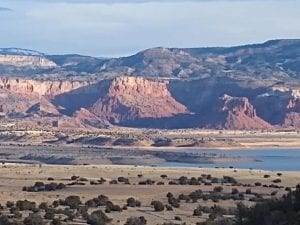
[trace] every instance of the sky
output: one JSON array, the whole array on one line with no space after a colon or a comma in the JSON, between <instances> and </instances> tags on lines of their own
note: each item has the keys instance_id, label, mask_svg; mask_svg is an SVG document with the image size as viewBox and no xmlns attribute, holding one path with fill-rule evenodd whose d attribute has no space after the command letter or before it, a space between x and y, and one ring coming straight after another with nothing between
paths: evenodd
<instances>
[{"instance_id":1,"label":"sky","mask_svg":"<svg viewBox=\"0 0 300 225\"><path fill-rule=\"evenodd\" d=\"M49 54L63 54L72 53L102 57L115 57L131 55L142 50L154 47L197 47L230 46L263 42L270 39L291 38L300 38L300 0L0 0L0 47L16 47L36 50Z\"/></svg>"}]
</instances>

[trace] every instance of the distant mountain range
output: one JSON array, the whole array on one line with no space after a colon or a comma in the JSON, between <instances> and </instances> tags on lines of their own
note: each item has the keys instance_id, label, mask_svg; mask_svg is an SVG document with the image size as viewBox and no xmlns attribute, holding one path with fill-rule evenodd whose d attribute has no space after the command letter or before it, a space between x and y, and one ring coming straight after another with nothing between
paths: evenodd
<instances>
[{"instance_id":1,"label":"distant mountain range","mask_svg":"<svg viewBox=\"0 0 300 225\"><path fill-rule=\"evenodd\" d=\"M225 48L191 48L187 49L169 48L157 48L149 49L128 57L108 59L77 55L48 55L36 51L13 48L0 48L0 112L2 117L0 124L12 120L16 121L15 126L30 128L46 127L53 128L71 128L94 129L112 126L147 127L166 128L184 128L189 127L223 129L272 129L283 128L296 129L300 128L300 40L274 40L259 44Z\"/></svg>"},{"instance_id":2,"label":"distant mountain range","mask_svg":"<svg viewBox=\"0 0 300 225\"><path fill-rule=\"evenodd\" d=\"M31 56L43 56L46 54L40 53L41 52L26 49L16 48L0 48L0 54L3 55L14 55Z\"/></svg>"},{"instance_id":3,"label":"distant mountain range","mask_svg":"<svg viewBox=\"0 0 300 225\"><path fill-rule=\"evenodd\" d=\"M146 50L138 53L132 56L113 59L101 59L93 57L76 55L46 55L36 51L13 48L6 48L0 49L0 55L15 55L43 57L57 65L47 72L63 74L69 72L76 75L83 73L96 74L100 76L105 73L128 75L133 75L147 77L188 78L202 78L216 76L244 77L246 76L262 78L273 78L285 80L292 79L298 79L300 76L300 40L296 39L294 40L274 40L259 44L225 48L191 48L187 49L169 48L155 48ZM0 62L3 74L11 74L22 75L23 73L17 68L10 68L5 71L5 62ZM32 75L40 74L45 72L38 65L35 67L30 67Z\"/></svg>"}]
</instances>

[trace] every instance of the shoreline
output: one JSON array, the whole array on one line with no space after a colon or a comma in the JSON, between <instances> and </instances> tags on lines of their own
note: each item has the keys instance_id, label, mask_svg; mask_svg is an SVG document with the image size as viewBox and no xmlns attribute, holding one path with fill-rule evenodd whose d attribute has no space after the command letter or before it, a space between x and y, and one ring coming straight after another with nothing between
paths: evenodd
<instances>
[{"instance_id":1,"label":"shoreline","mask_svg":"<svg viewBox=\"0 0 300 225\"><path fill-rule=\"evenodd\" d=\"M237 172L245 172L260 173L265 172L274 173L281 172L287 174L296 174L300 175L300 171L280 170L273 170L257 169L235 168L227 168L221 167L217 168L207 167L193 167L161 166L138 165L130 165L108 164L91 164L85 165L79 164L75 165L65 164L49 164L29 163L19 162L21 163L15 162L7 162L1 166L29 167L35 167L46 168L53 168L58 167L56 168L72 167L77 168L110 169L133 169L137 170L141 169L142 170L153 171L153 170L157 171L161 171L194 172L204 171L217 172L229 172L231 173L237 170Z\"/></svg>"},{"instance_id":2,"label":"shoreline","mask_svg":"<svg viewBox=\"0 0 300 225\"><path fill-rule=\"evenodd\" d=\"M93 145L84 145L64 144L60 145L48 144L34 144L30 143L30 144L23 143L23 144L19 143L11 144L13 143L5 144L0 144L0 148L3 147L16 147L20 148L25 147L50 147L56 148L60 147L73 148L96 149L115 150L128 150L155 151L171 151L192 150L194 151L197 150L205 151L203 150L211 151L215 150L216 151L229 151L233 150L234 151L239 150L243 151L244 150L266 150L270 149L275 150L275 149L282 150L300 150L300 139L299 144L291 145L280 145L266 144L262 145L262 144L253 145L229 146L213 146L201 147L196 146L194 147L186 146L188 147L168 146L159 146L161 147L153 146L120 146L110 145L112 146L107 145L103 146L97 145L91 146Z\"/></svg>"},{"instance_id":3,"label":"shoreline","mask_svg":"<svg viewBox=\"0 0 300 225\"><path fill-rule=\"evenodd\" d=\"M161 148L153 147L149 148L145 147L141 148L121 147L108 148L98 147L94 148L81 146L37 146L31 145L29 146L0 146L0 162L7 163L14 162L18 163L52 165L129 165L159 167L180 167L195 168L199 167L204 168L224 167L243 168L258 168L270 170L287 171L300 171L298 161L300 157L300 148L276 148L270 147L241 149L239 148L227 150L212 148L214 149L192 148L160 147ZM282 160L278 160L278 157L283 157ZM278 156L273 159L272 156Z\"/></svg>"}]
</instances>

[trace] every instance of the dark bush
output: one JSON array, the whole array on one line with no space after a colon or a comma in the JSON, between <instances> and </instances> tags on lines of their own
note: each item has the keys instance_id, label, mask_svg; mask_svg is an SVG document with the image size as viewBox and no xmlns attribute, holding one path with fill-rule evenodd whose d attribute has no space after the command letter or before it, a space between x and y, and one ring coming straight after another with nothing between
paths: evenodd
<instances>
[{"instance_id":1,"label":"dark bush","mask_svg":"<svg viewBox=\"0 0 300 225\"><path fill-rule=\"evenodd\" d=\"M98 206L95 200L96 199L91 199L87 201L86 200L85 205L88 206L90 208L94 208Z\"/></svg>"},{"instance_id":2,"label":"dark bush","mask_svg":"<svg viewBox=\"0 0 300 225\"><path fill-rule=\"evenodd\" d=\"M238 194L239 192L237 188L233 188L231 193L234 195L234 194Z\"/></svg>"},{"instance_id":3,"label":"dark bush","mask_svg":"<svg viewBox=\"0 0 300 225\"><path fill-rule=\"evenodd\" d=\"M171 206L175 208L179 208L180 207L180 203L179 200L173 197L169 198L168 197L168 202Z\"/></svg>"},{"instance_id":4,"label":"dark bush","mask_svg":"<svg viewBox=\"0 0 300 225\"><path fill-rule=\"evenodd\" d=\"M49 209L51 210L47 210L44 216L45 219L49 220L53 220L55 216L55 213L53 209Z\"/></svg>"},{"instance_id":5,"label":"dark bush","mask_svg":"<svg viewBox=\"0 0 300 225\"><path fill-rule=\"evenodd\" d=\"M213 191L214 192L222 192L223 191L223 187L219 186L218 186L214 188Z\"/></svg>"},{"instance_id":6,"label":"dark bush","mask_svg":"<svg viewBox=\"0 0 300 225\"><path fill-rule=\"evenodd\" d=\"M154 208L155 211L163 211L165 207L164 206L162 202L158 201L152 201L151 204Z\"/></svg>"},{"instance_id":7,"label":"dark bush","mask_svg":"<svg viewBox=\"0 0 300 225\"><path fill-rule=\"evenodd\" d=\"M73 175L73 177L72 175L70 179L72 180L76 180L80 177L78 176Z\"/></svg>"},{"instance_id":8,"label":"dark bush","mask_svg":"<svg viewBox=\"0 0 300 225\"><path fill-rule=\"evenodd\" d=\"M255 182L254 186L255 185L256 186L260 186L263 185L259 182Z\"/></svg>"},{"instance_id":9,"label":"dark bush","mask_svg":"<svg viewBox=\"0 0 300 225\"><path fill-rule=\"evenodd\" d=\"M118 184L118 181L116 180L112 180L108 183L111 184Z\"/></svg>"},{"instance_id":10,"label":"dark bush","mask_svg":"<svg viewBox=\"0 0 300 225\"><path fill-rule=\"evenodd\" d=\"M276 179L272 181L274 182L272 183L281 183L281 179Z\"/></svg>"},{"instance_id":11,"label":"dark bush","mask_svg":"<svg viewBox=\"0 0 300 225\"><path fill-rule=\"evenodd\" d=\"M130 207L140 207L141 206L141 202L137 200L136 200L132 197L130 198L128 198L127 201L127 206Z\"/></svg>"},{"instance_id":12,"label":"dark bush","mask_svg":"<svg viewBox=\"0 0 300 225\"><path fill-rule=\"evenodd\" d=\"M62 223L59 219L55 218L51 221L51 224L49 225L62 225Z\"/></svg>"},{"instance_id":13,"label":"dark bush","mask_svg":"<svg viewBox=\"0 0 300 225\"><path fill-rule=\"evenodd\" d=\"M79 196L69 196L65 199L64 203L72 209L78 209L79 205L81 205L82 204Z\"/></svg>"},{"instance_id":14,"label":"dark bush","mask_svg":"<svg viewBox=\"0 0 300 225\"><path fill-rule=\"evenodd\" d=\"M58 184L54 182L47 184L42 183L44 182L36 182L33 186L25 187L22 188L23 191L32 192L36 192L49 191L53 191L62 189L66 188L65 184L61 183Z\"/></svg>"},{"instance_id":15,"label":"dark bush","mask_svg":"<svg viewBox=\"0 0 300 225\"><path fill-rule=\"evenodd\" d=\"M48 204L46 202L42 202L42 204L41 202L38 208L44 210L45 212L48 208Z\"/></svg>"},{"instance_id":16,"label":"dark bush","mask_svg":"<svg viewBox=\"0 0 300 225\"><path fill-rule=\"evenodd\" d=\"M238 183L235 178L228 176L223 176L223 178L222 182L225 183L237 184Z\"/></svg>"},{"instance_id":17,"label":"dark bush","mask_svg":"<svg viewBox=\"0 0 300 225\"><path fill-rule=\"evenodd\" d=\"M167 184L172 185L177 185L179 184L175 181L169 181L169 183Z\"/></svg>"},{"instance_id":18,"label":"dark bush","mask_svg":"<svg viewBox=\"0 0 300 225\"><path fill-rule=\"evenodd\" d=\"M0 224L3 225L12 225L11 221L9 219L6 215L1 215L0 218Z\"/></svg>"},{"instance_id":19,"label":"dark bush","mask_svg":"<svg viewBox=\"0 0 300 225\"><path fill-rule=\"evenodd\" d=\"M25 218L23 222L24 224L25 225L44 225L45 223L40 215L36 213L33 213L31 214L27 217Z\"/></svg>"},{"instance_id":20,"label":"dark bush","mask_svg":"<svg viewBox=\"0 0 300 225\"><path fill-rule=\"evenodd\" d=\"M201 183L195 178L191 178L189 182L189 185L200 185Z\"/></svg>"},{"instance_id":21,"label":"dark bush","mask_svg":"<svg viewBox=\"0 0 300 225\"><path fill-rule=\"evenodd\" d=\"M193 216L202 216L202 209L199 205L193 212Z\"/></svg>"},{"instance_id":22,"label":"dark bush","mask_svg":"<svg viewBox=\"0 0 300 225\"><path fill-rule=\"evenodd\" d=\"M181 221L182 220L181 217L177 216L176 217L175 215L174 220Z\"/></svg>"},{"instance_id":23,"label":"dark bush","mask_svg":"<svg viewBox=\"0 0 300 225\"><path fill-rule=\"evenodd\" d=\"M35 202L31 202L26 200L20 200L16 202L16 208L21 211L27 210L34 211L35 211L36 207L36 203Z\"/></svg>"},{"instance_id":24,"label":"dark bush","mask_svg":"<svg viewBox=\"0 0 300 225\"><path fill-rule=\"evenodd\" d=\"M118 177L117 181L118 179L118 182L125 183L129 183L129 179L124 177Z\"/></svg>"},{"instance_id":25,"label":"dark bush","mask_svg":"<svg viewBox=\"0 0 300 225\"><path fill-rule=\"evenodd\" d=\"M189 184L189 179L187 177L183 176L182 176L178 179L178 183L181 185L185 185Z\"/></svg>"},{"instance_id":26,"label":"dark bush","mask_svg":"<svg viewBox=\"0 0 300 225\"><path fill-rule=\"evenodd\" d=\"M67 208L65 210L64 208L63 214L67 216L67 220L72 221L73 221L73 220L75 217L74 211Z\"/></svg>"},{"instance_id":27,"label":"dark bush","mask_svg":"<svg viewBox=\"0 0 300 225\"><path fill-rule=\"evenodd\" d=\"M250 189L246 189L245 193L248 194L252 194L252 190Z\"/></svg>"},{"instance_id":28,"label":"dark bush","mask_svg":"<svg viewBox=\"0 0 300 225\"><path fill-rule=\"evenodd\" d=\"M168 192L166 196L168 198L174 197L174 195L170 192Z\"/></svg>"},{"instance_id":29,"label":"dark bush","mask_svg":"<svg viewBox=\"0 0 300 225\"><path fill-rule=\"evenodd\" d=\"M7 201L6 206L8 208L10 208L14 206L14 202L10 201Z\"/></svg>"},{"instance_id":30,"label":"dark bush","mask_svg":"<svg viewBox=\"0 0 300 225\"><path fill-rule=\"evenodd\" d=\"M107 201L106 204L106 211L109 212L114 211L121 212L122 210L122 208L118 205L116 205L109 201Z\"/></svg>"},{"instance_id":31,"label":"dark bush","mask_svg":"<svg viewBox=\"0 0 300 225\"><path fill-rule=\"evenodd\" d=\"M272 193L271 191L271 196L275 196L278 192L279 191L273 191Z\"/></svg>"},{"instance_id":32,"label":"dark bush","mask_svg":"<svg viewBox=\"0 0 300 225\"><path fill-rule=\"evenodd\" d=\"M144 181L141 181L137 184L142 185L152 185L156 182L150 179L148 179Z\"/></svg>"},{"instance_id":33,"label":"dark bush","mask_svg":"<svg viewBox=\"0 0 300 225\"><path fill-rule=\"evenodd\" d=\"M89 180L86 178L80 177L78 180L82 182L87 182Z\"/></svg>"},{"instance_id":34,"label":"dark bush","mask_svg":"<svg viewBox=\"0 0 300 225\"><path fill-rule=\"evenodd\" d=\"M252 225L271 224L269 225L278 224L284 224L295 225L299 224L300 206L300 186L298 186L295 191L289 193L278 199L277 198L273 199L264 200L264 201L254 206L249 208L242 204L238 204L237 215L236 217L237 219L236 225Z\"/></svg>"},{"instance_id":35,"label":"dark bush","mask_svg":"<svg viewBox=\"0 0 300 225\"><path fill-rule=\"evenodd\" d=\"M178 197L179 200L182 201L186 201L191 199L188 195L182 194L181 193Z\"/></svg>"},{"instance_id":36,"label":"dark bush","mask_svg":"<svg viewBox=\"0 0 300 225\"><path fill-rule=\"evenodd\" d=\"M125 224L126 225L146 225L147 223L146 219L142 216L140 217L132 217L128 218Z\"/></svg>"},{"instance_id":37,"label":"dark bush","mask_svg":"<svg viewBox=\"0 0 300 225\"><path fill-rule=\"evenodd\" d=\"M203 197L203 193L202 190L198 189L200 190L197 190L189 194L189 197L193 200L197 200Z\"/></svg>"},{"instance_id":38,"label":"dark bush","mask_svg":"<svg viewBox=\"0 0 300 225\"><path fill-rule=\"evenodd\" d=\"M104 225L110 222L111 222L112 219L108 218L105 213L100 210L96 211L95 211L91 213L92 214L88 216L87 223L93 225Z\"/></svg>"},{"instance_id":39,"label":"dark bush","mask_svg":"<svg viewBox=\"0 0 300 225\"><path fill-rule=\"evenodd\" d=\"M173 210L172 206L168 205L165 205L167 211L173 211Z\"/></svg>"}]
</instances>

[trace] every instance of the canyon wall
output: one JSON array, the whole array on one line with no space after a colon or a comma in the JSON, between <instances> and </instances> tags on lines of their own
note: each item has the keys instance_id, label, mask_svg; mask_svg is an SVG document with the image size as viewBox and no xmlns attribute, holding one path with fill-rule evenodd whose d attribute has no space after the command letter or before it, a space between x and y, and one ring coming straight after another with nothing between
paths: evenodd
<instances>
[{"instance_id":1,"label":"canyon wall","mask_svg":"<svg viewBox=\"0 0 300 225\"><path fill-rule=\"evenodd\" d=\"M189 81L183 80L167 80L120 76L116 78L97 81L73 81L69 80L61 81L47 81L30 79L6 78L0 78L0 114L3 118L18 119L34 117L42 120L49 117L58 119L59 123L72 127L79 123L79 128L90 127L108 127L110 123L119 126L165 128L185 128L189 127L202 128L251 130L256 129L273 129L277 127L294 128L300 127L300 100L297 89L275 89L264 87L250 88L238 81L229 79L216 81L215 79L201 79Z\"/></svg>"}]
</instances>

